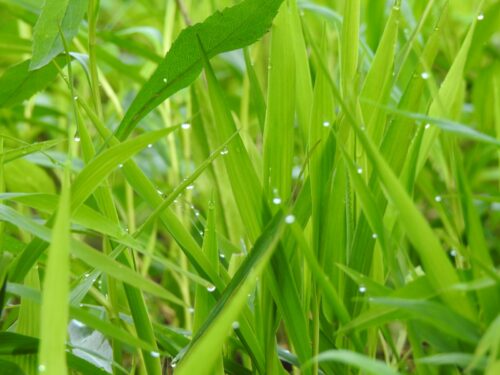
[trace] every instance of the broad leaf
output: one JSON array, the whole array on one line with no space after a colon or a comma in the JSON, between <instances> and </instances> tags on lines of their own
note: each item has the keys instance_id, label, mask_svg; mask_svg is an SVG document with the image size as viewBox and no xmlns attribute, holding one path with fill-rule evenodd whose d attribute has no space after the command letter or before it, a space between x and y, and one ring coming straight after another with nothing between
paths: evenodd
<instances>
[{"instance_id":1,"label":"broad leaf","mask_svg":"<svg viewBox=\"0 0 500 375\"><path fill-rule=\"evenodd\" d=\"M199 37L206 53L209 58L221 53L241 48L251 44L267 32L278 9L283 0L246 0L237 5L215 13L201 23L194 25L183 30L163 60L148 81L141 89L132 103L121 123L116 134L119 139L123 139L127 137L141 119L162 102L176 92L192 83L198 76L202 69L202 57L197 38Z\"/></svg>"},{"instance_id":2,"label":"broad leaf","mask_svg":"<svg viewBox=\"0 0 500 375\"><path fill-rule=\"evenodd\" d=\"M37 92L42 90L46 87L56 78L58 71L56 64L62 67L66 64L66 58L63 56L56 59L53 64L47 65L40 69L33 71L29 71L30 60L25 61L8 69L0 79L0 107L9 107L18 104L31 97Z\"/></svg>"},{"instance_id":3,"label":"broad leaf","mask_svg":"<svg viewBox=\"0 0 500 375\"><path fill-rule=\"evenodd\" d=\"M77 33L80 24L87 8L87 4L88 0L45 0L45 4L34 28L33 39L33 49L32 58L29 69L33 70L41 68L48 64L52 59L64 50L63 42L59 32L62 32L65 40L69 42Z\"/></svg>"}]
</instances>

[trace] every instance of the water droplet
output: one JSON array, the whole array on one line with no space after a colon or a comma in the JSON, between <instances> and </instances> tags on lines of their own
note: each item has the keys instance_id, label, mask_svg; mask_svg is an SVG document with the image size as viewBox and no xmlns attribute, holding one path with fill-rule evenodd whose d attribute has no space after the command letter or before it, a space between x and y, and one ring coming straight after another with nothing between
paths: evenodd
<instances>
[{"instance_id":1,"label":"water droplet","mask_svg":"<svg viewBox=\"0 0 500 375\"><path fill-rule=\"evenodd\" d=\"M181 126L182 129L187 130L191 128L191 124L189 123L182 123Z\"/></svg>"},{"instance_id":2,"label":"water droplet","mask_svg":"<svg viewBox=\"0 0 500 375\"><path fill-rule=\"evenodd\" d=\"M163 192L160 190L158 189L156 190L159 195L163 195Z\"/></svg>"},{"instance_id":3,"label":"water droplet","mask_svg":"<svg viewBox=\"0 0 500 375\"><path fill-rule=\"evenodd\" d=\"M220 152L220 155L224 155L223 156L228 154L229 153L229 149L228 151L227 147L223 147L225 148Z\"/></svg>"},{"instance_id":4,"label":"water droplet","mask_svg":"<svg viewBox=\"0 0 500 375\"><path fill-rule=\"evenodd\" d=\"M196 217L199 217L200 216L200 212L199 211L195 211L195 213L194 213Z\"/></svg>"},{"instance_id":5,"label":"water droplet","mask_svg":"<svg viewBox=\"0 0 500 375\"><path fill-rule=\"evenodd\" d=\"M361 293L365 293L367 289L364 285L360 285L359 288L359 292Z\"/></svg>"},{"instance_id":6,"label":"water droplet","mask_svg":"<svg viewBox=\"0 0 500 375\"><path fill-rule=\"evenodd\" d=\"M477 16L477 20L480 21L482 21L484 19L484 15L485 14L481 13Z\"/></svg>"},{"instance_id":7,"label":"water droplet","mask_svg":"<svg viewBox=\"0 0 500 375\"><path fill-rule=\"evenodd\" d=\"M285 223L289 224L293 224L295 221L295 216L291 214L285 217Z\"/></svg>"},{"instance_id":8,"label":"water droplet","mask_svg":"<svg viewBox=\"0 0 500 375\"><path fill-rule=\"evenodd\" d=\"M300 175L301 171L301 166L296 165L296 166L293 167L292 172L292 178L294 179L298 179Z\"/></svg>"},{"instance_id":9,"label":"water droplet","mask_svg":"<svg viewBox=\"0 0 500 375\"><path fill-rule=\"evenodd\" d=\"M194 185L190 184L192 185L188 185L186 188L186 190L193 190L194 189Z\"/></svg>"},{"instance_id":10,"label":"water droplet","mask_svg":"<svg viewBox=\"0 0 500 375\"><path fill-rule=\"evenodd\" d=\"M221 253L220 252L219 256L222 260L223 259L225 258L225 254Z\"/></svg>"},{"instance_id":11,"label":"water droplet","mask_svg":"<svg viewBox=\"0 0 500 375\"><path fill-rule=\"evenodd\" d=\"M210 284L211 285L208 285L206 289L207 289L208 292L213 292L217 289L216 288L214 285Z\"/></svg>"},{"instance_id":12,"label":"water droplet","mask_svg":"<svg viewBox=\"0 0 500 375\"><path fill-rule=\"evenodd\" d=\"M323 121L322 125L324 126L322 127L329 127L330 126L330 122L328 121Z\"/></svg>"},{"instance_id":13,"label":"water droplet","mask_svg":"<svg viewBox=\"0 0 500 375\"><path fill-rule=\"evenodd\" d=\"M123 168L123 164L121 162L118 166L120 169Z\"/></svg>"},{"instance_id":14,"label":"water droplet","mask_svg":"<svg viewBox=\"0 0 500 375\"><path fill-rule=\"evenodd\" d=\"M172 362L170 366L172 367L170 368L174 368L178 365L177 364L176 362Z\"/></svg>"},{"instance_id":15,"label":"water droplet","mask_svg":"<svg viewBox=\"0 0 500 375\"><path fill-rule=\"evenodd\" d=\"M46 366L42 364L41 363L38 367L38 372L45 372L46 370Z\"/></svg>"},{"instance_id":16,"label":"water droplet","mask_svg":"<svg viewBox=\"0 0 500 375\"><path fill-rule=\"evenodd\" d=\"M428 123L424 125L426 126L423 128L428 129L432 126Z\"/></svg>"},{"instance_id":17,"label":"water droplet","mask_svg":"<svg viewBox=\"0 0 500 375\"><path fill-rule=\"evenodd\" d=\"M435 196L434 200L437 202L441 202L442 201L442 197L438 195L436 196Z\"/></svg>"},{"instance_id":18,"label":"water droplet","mask_svg":"<svg viewBox=\"0 0 500 375\"><path fill-rule=\"evenodd\" d=\"M152 144L148 144L147 146L148 148L152 148L154 146Z\"/></svg>"},{"instance_id":19,"label":"water droplet","mask_svg":"<svg viewBox=\"0 0 500 375\"><path fill-rule=\"evenodd\" d=\"M427 80L430 76L431 75L427 72L422 72L421 74L421 78L425 80Z\"/></svg>"},{"instance_id":20,"label":"water droplet","mask_svg":"<svg viewBox=\"0 0 500 375\"><path fill-rule=\"evenodd\" d=\"M189 313L192 314L196 311L195 310L194 307L189 307L188 310Z\"/></svg>"},{"instance_id":21,"label":"water droplet","mask_svg":"<svg viewBox=\"0 0 500 375\"><path fill-rule=\"evenodd\" d=\"M91 275L89 273L85 273L84 276L86 278L87 278Z\"/></svg>"},{"instance_id":22,"label":"water droplet","mask_svg":"<svg viewBox=\"0 0 500 375\"><path fill-rule=\"evenodd\" d=\"M74 139L75 142L80 142L80 140L81 140L79 136L75 136Z\"/></svg>"},{"instance_id":23,"label":"water droplet","mask_svg":"<svg viewBox=\"0 0 500 375\"><path fill-rule=\"evenodd\" d=\"M73 98L76 102L78 100L78 96L74 96Z\"/></svg>"},{"instance_id":24,"label":"water droplet","mask_svg":"<svg viewBox=\"0 0 500 375\"><path fill-rule=\"evenodd\" d=\"M451 249L450 252L450 254L452 257L456 257L457 255L457 253L456 249Z\"/></svg>"},{"instance_id":25,"label":"water droplet","mask_svg":"<svg viewBox=\"0 0 500 375\"><path fill-rule=\"evenodd\" d=\"M199 231L200 236L203 236L204 235L204 231Z\"/></svg>"},{"instance_id":26,"label":"water droplet","mask_svg":"<svg viewBox=\"0 0 500 375\"><path fill-rule=\"evenodd\" d=\"M277 205L281 204L282 200L281 202L281 198L277 197L275 197L275 199L274 197L272 201L273 203L273 204Z\"/></svg>"},{"instance_id":27,"label":"water droplet","mask_svg":"<svg viewBox=\"0 0 500 375\"><path fill-rule=\"evenodd\" d=\"M358 169L357 167L357 172L358 174L362 174L363 170L360 166Z\"/></svg>"},{"instance_id":28,"label":"water droplet","mask_svg":"<svg viewBox=\"0 0 500 375\"><path fill-rule=\"evenodd\" d=\"M234 321L232 324L233 331L234 330L238 330L240 327L240 325L238 321Z\"/></svg>"},{"instance_id":29,"label":"water droplet","mask_svg":"<svg viewBox=\"0 0 500 375\"><path fill-rule=\"evenodd\" d=\"M372 236L373 239L377 239L378 238L378 234L377 233L373 233Z\"/></svg>"},{"instance_id":30,"label":"water droplet","mask_svg":"<svg viewBox=\"0 0 500 375\"><path fill-rule=\"evenodd\" d=\"M151 357L155 358L159 358L160 357L160 353L155 351L151 351L153 352L150 352Z\"/></svg>"}]
</instances>

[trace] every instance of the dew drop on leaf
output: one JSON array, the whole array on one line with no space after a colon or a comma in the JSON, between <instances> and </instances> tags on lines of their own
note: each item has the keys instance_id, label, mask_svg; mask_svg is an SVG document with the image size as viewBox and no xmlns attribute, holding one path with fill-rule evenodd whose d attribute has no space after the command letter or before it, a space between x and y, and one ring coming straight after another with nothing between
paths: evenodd
<instances>
[{"instance_id":1,"label":"dew drop on leaf","mask_svg":"<svg viewBox=\"0 0 500 375\"><path fill-rule=\"evenodd\" d=\"M217 288L213 285L209 285L208 287L207 285L207 291L210 292L214 292L216 289Z\"/></svg>"}]
</instances>

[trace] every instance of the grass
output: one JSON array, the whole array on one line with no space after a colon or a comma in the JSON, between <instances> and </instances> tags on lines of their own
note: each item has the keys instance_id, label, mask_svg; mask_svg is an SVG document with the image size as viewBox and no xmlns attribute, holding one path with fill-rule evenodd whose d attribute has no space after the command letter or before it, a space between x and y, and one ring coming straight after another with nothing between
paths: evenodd
<instances>
[{"instance_id":1,"label":"grass","mask_svg":"<svg viewBox=\"0 0 500 375\"><path fill-rule=\"evenodd\" d=\"M0 0L0 318L0 365L7 374L238 374L432 374L496 374L500 369L500 193L500 80L499 29L500 3L493 0L463 2L398 0L390 1L229 0L193 1L48 0L44 2Z\"/></svg>"}]
</instances>

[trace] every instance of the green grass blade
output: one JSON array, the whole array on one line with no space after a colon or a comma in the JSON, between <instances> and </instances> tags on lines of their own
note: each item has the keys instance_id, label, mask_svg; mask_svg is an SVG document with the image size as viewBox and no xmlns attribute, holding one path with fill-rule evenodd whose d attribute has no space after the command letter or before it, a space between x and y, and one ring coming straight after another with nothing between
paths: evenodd
<instances>
[{"instance_id":1,"label":"green grass blade","mask_svg":"<svg viewBox=\"0 0 500 375\"><path fill-rule=\"evenodd\" d=\"M284 202L288 201L291 191L291 174L294 143L295 95L295 65L293 49L283 48L284 44L288 43L291 32L291 11L286 1L279 11L272 29L270 66L269 64L267 107L264 131L263 162L264 189L269 201L278 199Z\"/></svg>"},{"instance_id":2,"label":"green grass blade","mask_svg":"<svg viewBox=\"0 0 500 375\"><path fill-rule=\"evenodd\" d=\"M457 55L441 86L437 95L434 99L428 111L429 116L434 117L445 117L449 116L452 107L461 91L461 86L463 83L463 74L474 32L476 26L477 18L474 19L472 23ZM420 151L417 168L417 172L421 170L430 153L432 147L439 133L439 129L432 127L425 133ZM481 1L477 9L481 8L483 1Z\"/></svg>"},{"instance_id":3,"label":"green grass blade","mask_svg":"<svg viewBox=\"0 0 500 375\"><path fill-rule=\"evenodd\" d=\"M459 339L472 344L476 344L479 339L479 329L473 322L465 318L461 315L441 304L436 302L421 300L400 299L392 298L376 297L371 299L371 304L380 304L385 306L396 307L408 311L414 319L419 319L427 322L442 331Z\"/></svg>"},{"instance_id":4,"label":"green grass blade","mask_svg":"<svg viewBox=\"0 0 500 375\"><path fill-rule=\"evenodd\" d=\"M135 154L150 144L165 136L173 131L178 129L178 127L171 127L156 131L150 132L112 147L104 151L87 164L85 168L80 172L73 183L71 207L72 211L81 205L85 201L107 176L121 164L125 162Z\"/></svg>"},{"instance_id":5,"label":"green grass blade","mask_svg":"<svg viewBox=\"0 0 500 375\"><path fill-rule=\"evenodd\" d=\"M383 34L371 65L363 84L361 92L361 98L371 100L377 103L385 103L388 98L390 92L396 43L398 32L400 7L395 5L392 9ZM382 138L384 128L382 125L385 123L383 114L379 108L366 105L361 102L364 122L368 131L376 143L379 143Z\"/></svg>"},{"instance_id":6,"label":"green grass blade","mask_svg":"<svg viewBox=\"0 0 500 375\"><path fill-rule=\"evenodd\" d=\"M248 295L255 287L257 279L265 268L271 257L282 232L284 222L282 214L277 214L257 242L250 253L256 256L248 257L224 292L205 323L198 333L177 367L176 371L177 375L188 374L212 374L211 370L218 356L212 355L213 350L220 348L226 339L227 333L233 325L247 301Z\"/></svg>"},{"instance_id":7,"label":"green grass blade","mask_svg":"<svg viewBox=\"0 0 500 375\"><path fill-rule=\"evenodd\" d=\"M88 0L46 0L39 16L33 32L33 51L29 69L34 70L44 67L55 57L60 53L64 51L64 47L60 32L62 32L65 40L70 41L77 33L80 24L87 8L87 4Z\"/></svg>"},{"instance_id":8,"label":"green grass blade","mask_svg":"<svg viewBox=\"0 0 500 375\"><path fill-rule=\"evenodd\" d=\"M170 96L176 92L192 83L200 73L202 68L202 56L198 46L197 37L202 40L207 56L212 57L220 53L244 47L254 42L268 30L277 11L283 0L246 0L221 12L215 13L203 22L187 28L181 33L174 43L163 61L137 95L122 121L116 133L117 137L122 140L127 137L140 120L148 113Z\"/></svg>"},{"instance_id":9,"label":"green grass blade","mask_svg":"<svg viewBox=\"0 0 500 375\"><path fill-rule=\"evenodd\" d=\"M62 140L51 140L43 142L38 142L34 144L24 146L6 151L0 156L4 158L4 164L9 162L33 153L40 152L47 150L54 147L62 142Z\"/></svg>"},{"instance_id":10,"label":"green grass blade","mask_svg":"<svg viewBox=\"0 0 500 375\"><path fill-rule=\"evenodd\" d=\"M469 248L473 271L477 279L483 278L490 272L495 272L493 261L489 252L487 243L480 219L476 208L474 204L471 190L463 166L463 160L457 152L456 159L457 186L461 199L462 209L464 213L465 229L467 237L467 243ZM491 322L497 315L500 304L499 295L499 286L483 290L479 290L477 293L480 303L480 307L484 315L485 322ZM483 268L487 268L488 272L484 272Z\"/></svg>"},{"instance_id":11,"label":"green grass blade","mask_svg":"<svg viewBox=\"0 0 500 375\"><path fill-rule=\"evenodd\" d=\"M347 98L351 98L354 92L355 84L355 78L358 66L360 15L360 0L353 0L344 2L344 16L342 25L341 46L341 74L340 74L342 83L343 93Z\"/></svg>"},{"instance_id":12,"label":"green grass blade","mask_svg":"<svg viewBox=\"0 0 500 375\"><path fill-rule=\"evenodd\" d=\"M34 71L29 71L30 59L7 69L0 79L0 107L10 107L20 103L24 100L28 99L38 92L42 90L55 80L59 71L57 66L62 67L66 64L66 59L64 56L58 58L52 63L38 70Z\"/></svg>"},{"instance_id":13,"label":"green grass blade","mask_svg":"<svg viewBox=\"0 0 500 375\"><path fill-rule=\"evenodd\" d=\"M49 246L43 288L41 312L40 333L39 364L38 368L39 372L57 375L67 375L66 354L66 344L68 317L68 309L70 266L69 258L71 242L70 223L70 182L68 165L65 169L61 195Z\"/></svg>"},{"instance_id":14,"label":"green grass blade","mask_svg":"<svg viewBox=\"0 0 500 375\"><path fill-rule=\"evenodd\" d=\"M322 353L312 359L310 365L314 362L332 361L344 363L360 369L369 374L376 375L396 375L399 373L382 362L368 357L362 354L345 350L331 350Z\"/></svg>"}]
</instances>

